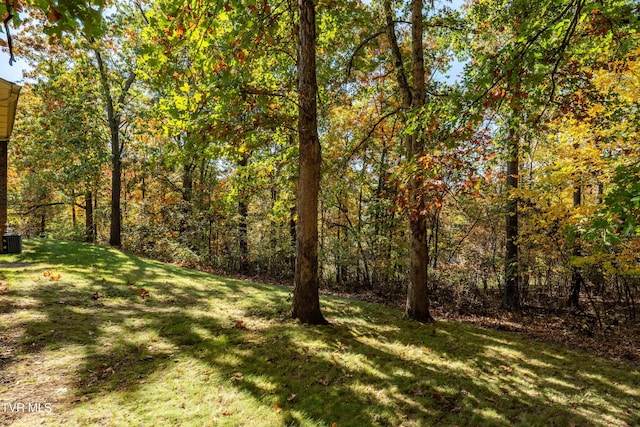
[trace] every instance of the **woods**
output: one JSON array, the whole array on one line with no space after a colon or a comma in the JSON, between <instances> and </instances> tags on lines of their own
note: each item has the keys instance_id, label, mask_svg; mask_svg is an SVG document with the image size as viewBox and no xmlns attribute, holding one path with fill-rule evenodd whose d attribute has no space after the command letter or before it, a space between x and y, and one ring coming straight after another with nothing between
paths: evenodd
<instances>
[{"instance_id":1,"label":"woods","mask_svg":"<svg viewBox=\"0 0 640 427\"><path fill-rule=\"evenodd\" d=\"M13 53L30 61L9 153L9 225L22 234L101 242L152 258L202 269L294 284L291 315L305 323L325 323L319 302L319 289L405 301L407 317L430 323L434 306L468 314L531 310L579 312L600 331L637 321L640 276L640 159L638 101L640 70L637 3L630 1L546 0L541 2L480 0L464 3L410 1L254 0L243 1L152 0L131 2L12 2L20 34L13 34Z\"/></svg>"}]
</instances>

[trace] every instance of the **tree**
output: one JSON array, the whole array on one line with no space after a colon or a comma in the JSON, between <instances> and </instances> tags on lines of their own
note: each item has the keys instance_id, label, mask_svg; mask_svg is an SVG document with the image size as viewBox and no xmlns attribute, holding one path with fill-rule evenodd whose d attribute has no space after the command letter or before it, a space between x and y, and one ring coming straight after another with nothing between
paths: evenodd
<instances>
[{"instance_id":1,"label":"tree","mask_svg":"<svg viewBox=\"0 0 640 427\"><path fill-rule=\"evenodd\" d=\"M299 173L297 195L297 245L292 317L309 324L322 324L327 322L320 311L318 265L318 197L320 188L321 168L321 153L317 127L317 106L316 102L317 92L316 67L316 25L314 0L298 0L299 25L298 34L298 96L299 108L298 123L299 145Z\"/></svg>"},{"instance_id":2,"label":"tree","mask_svg":"<svg viewBox=\"0 0 640 427\"><path fill-rule=\"evenodd\" d=\"M408 205L410 234L409 247L410 264L409 269L409 282L405 312L409 318L423 322L429 322L433 321L429 308L428 276L427 272L429 261L425 201L420 192L422 185L421 179L417 178L410 183ZM424 107L426 99L425 74L423 47L423 17L422 10L424 5L422 0L411 0L411 64L413 88L410 84L405 71L404 62L396 34L394 18L390 0L385 0L384 5L386 20L386 32L392 53L397 83L401 93L401 103L406 122L406 116L411 110L417 112ZM407 162L415 161L424 155L425 145L421 129L419 127L411 132L406 132L405 141Z\"/></svg>"}]
</instances>

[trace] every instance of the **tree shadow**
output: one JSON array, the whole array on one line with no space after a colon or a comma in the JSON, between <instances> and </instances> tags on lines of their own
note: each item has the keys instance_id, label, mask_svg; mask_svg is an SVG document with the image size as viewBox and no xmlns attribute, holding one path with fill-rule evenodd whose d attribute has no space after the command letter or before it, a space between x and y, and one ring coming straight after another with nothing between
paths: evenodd
<instances>
[{"instance_id":1,"label":"tree shadow","mask_svg":"<svg viewBox=\"0 0 640 427\"><path fill-rule=\"evenodd\" d=\"M400 312L373 305L327 297L322 302L331 326L307 327L287 319L289 289L217 278L193 271L143 260L105 248L45 240L23 255L31 264L24 273L38 278L45 267L58 267L90 284L83 287L67 281L37 281L12 293L11 299L34 302L26 307L33 315L21 321L23 330L16 360L0 366L0 374L10 374L23 356L46 353L75 355L72 366L60 374L73 379L69 410L88 399L85 406L116 392L123 396L123 406L135 413L151 409L133 405L149 383L182 365L207 394L232 389L273 412L277 410L278 422L264 420L263 425L299 425L310 424L349 426L378 425L576 425L639 424L640 373L589 356L553 346L539 346L512 333L485 330L456 323L418 324L405 320ZM211 414L197 412L181 414L184 425ZM232 410L218 411L230 426L237 419ZM145 299L135 292L142 285L151 295ZM176 391L159 387L169 395Z\"/></svg>"}]
</instances>

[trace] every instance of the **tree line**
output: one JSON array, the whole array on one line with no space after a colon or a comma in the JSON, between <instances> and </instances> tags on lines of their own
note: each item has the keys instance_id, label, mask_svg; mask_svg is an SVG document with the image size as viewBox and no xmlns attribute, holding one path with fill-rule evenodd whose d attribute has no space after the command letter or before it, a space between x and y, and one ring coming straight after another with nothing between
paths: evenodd
<instances>
[{"instance_id":1,"label":"tree line","mask_svg":"<svg viewBox=\"0 0 640 427\"><path fill-rule=\"evenodd\" d=\"M421 322L433 321L430 302L458 301L458 309L486 305L486 298L497 297L503 309L516 312L529 307L588 309L602 322L634 319L638 294L640 197L638 127L638 5L631 1L546 0L542 2L475 0L456 7L447 2L402 1L268 0L97 1L14 2L14 17L21 30L11 49L33 63L23 93L11 151L11 224L24 233L106 242L154 258L212 270L295 282L292 315L306 323L324 323L317 291L322 286L343 291L406 296L406 315Z\"/></svg>"}]
</instances>

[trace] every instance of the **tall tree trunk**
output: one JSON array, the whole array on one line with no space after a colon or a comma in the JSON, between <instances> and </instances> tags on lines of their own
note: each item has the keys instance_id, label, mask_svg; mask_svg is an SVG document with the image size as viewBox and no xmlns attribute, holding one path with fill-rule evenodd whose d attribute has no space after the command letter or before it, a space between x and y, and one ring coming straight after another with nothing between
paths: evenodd
<instances>
[{"instance_id":1,"label":"tall tree trunk","mask_svg":"<svg viewBox=\"0 0 640 427\"><path fill-rule=\"evenodd\" d=\"M268 257L268 273L269 277L276 277L276 273L277 267L280 264L281 260L277 254L277 224L273 214L269 223L270 247L270 253ZM278 190L276 186L271 188L271 207L273 213L274 208L278 198Z\"/></svg>"},{"instance_id":2,"label":"tall tree trunk","mask_svg":"<svg viewBox=\"0 0 640 427\"><path fill-rule=\"evenodd\" d=\"M72 228L75 234L77 227L76 204L76 195L75 190L76 189L72 188L72 201L71 205L72 215Z\"/></svg>"},{"instance_id":3,"label":"tall tree trunk","mask_svg":"<svg viewBox=\"0 0 640 427\"><path fill-rule=\"evenodd\" d=\"M85 241L88 242L92 242L92 243L96 241L96 230L94 220L93 200L92 193L89 189L85 193Z\"/></svg>"},{"instance_id":4,"label":"tall tree trunk","mask_svg":"<svg viewBox=\"0 0 640 427\"><path fill-rule=\"evenodd\" d=\"M122 108L129 90L135 80L135 71L131 72L125 82L118 98L115 102L111 93L111 87L109 82L108 73L100 52L97 48L94 51L100 76L101 87L107 111L107 120L110 131L112 171L111 188L111 212L110 235L109 245L116 247L121 247L121 199L120 201L122 186L122 144L120 138L120 132Z\"/></svg>"},{"instance_id":5,"label":"tall tree trunk","mask_svg":"<svg viewBox=\"0 0 640 427\"><path fill-rule=\"evenodd\" d=\"M411 235L410 240L410 279L406 307L406 313L409 318L423 322L433 321L429 308L428 274L429 255L427 233L427 217L425 213L425 201L421 194L422 181L412 179L410 186L410 208L412 212L409 219ZM423 0L412 0L412 74L414 90L411 107L415 110L423 107L426 101L425 74L423 51L423 17L422 13L423 5ZM409 160L422 156L425 148L421 127L410 137L410 145L407 150Z\"/></svg>"},{"instance_id":6,"label":"tall tree trunk","mask_svg":"<svg viewBox=\"0 0 640 427\"><path fill-rule=\"evenodd\" d=\"M249 274L248 241L248 227L247 223L248 217L248 211L247 190L243 188L239 197L238 198L238 211L239 219L238 224L240 260L240 274ZM245 186L248 178L246 170L249 160L249 155L244 153L238 163L238 171L242 181L240 185Z\"/></svg>"},{"instance_id":7,"label":"tall tree trunk","mask_svg":"<svg viewBox=\"0 0 640 427\"><path fill-rule=\"evenodd\" d=\"M428 284L428 262L429 257L428 248L426 216L424 212L424 198L420 196L422 184L420 180L411 179L409 191L409 224L410 228L409 251L410 256L409 281L405 313L411 319L422 322L430 322L434 319L430 314ZM413 88L409 85L404 68L402 57L395 32L395 22L392 11L390 0L385 0L383 5L385 10L387 35L389 40L393 57L396 77L402 96L402 104L405 116L409 109L417 110L426 103L425 72L423 50L423 0L411 0L411 20L412 46L411 53ZM420 129L416 129L413 134L405 137L407 161L411 161L424 154L424 141Z\"/></svg>"},{"instance_id":8,"label":"tall tree trunk","mask_svg":"<svg viewBox=\"0 0 640 427\"><path fill-rule=\"evenodd\" d=\"M579 297L582 285L585 282L578 267L574 266L571 266L571 289L568 301L568 305L575 308L579 308ZM581 206L582 198L582 191L580 183L578 181L574 187L573 200L573 204L574 210ZM580 235L576 232L573 245L572 254L575 258L581 256Z\"/></svg>"},{"instance_id":9,"label":"tall tree trunk","mask_svg":"<svg viewBox=\"0 0 640 427\"><path fill-rule=\"evenodd\" d=\"M7 232L8 210L8 141L0 141L0 237Z\"/></svg>"},{"instance_id":10,"label":"tall tree trunk","mask_svg":"<svg viewBox=\"0 0 640 427\"><path fill-rule=\"evenodd\" d=\"M121 179L122 175L121 148L120 146L118 124L114 122L111 127L112 165L111 188L111 208L110 237L109 244L114 247L121 247L121 188L122 183Z\"/></svg>"},{"instance_id":11,"label":"tall tree trunk","mask_svg":"<svg viewBox=\"0 0 640 427\"><path fill-rule=\"evenodd\" d=\"M298 204L297 242L296 247L297 251L293 298L292 317L306 324L322 324L327 323L320 311L318 265L318 198L320 186L321 162L321 153L317 127L317 109L316 100L317 92L316 69L316 35L315 8L313 0L298 0L299 18L298 41L298 91L299 113L298 123L299 145L299 174L297 196Z\"/></svg>"},{"instance_id":12,"label":"tall tree trunk","mask_svg":"<svg viewBox=\"0 0 640 427\"><path fill-rule=\"evenodd\" d=\"M506 187L506 192L508 196L506 208L506 239L505 262L505 285L503 293L503 309L511 311L516 311L520 309L519 285L520 272L518 254L518 200L512 192L518 188L519 172L519 143L518 138L513 129L508 136L508 153Z\"/></svg>"}]
</instances>

